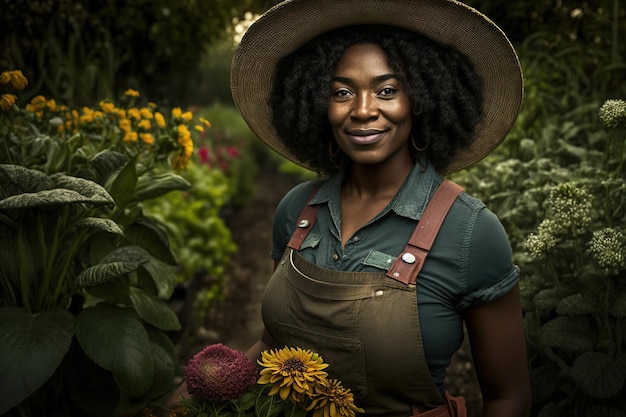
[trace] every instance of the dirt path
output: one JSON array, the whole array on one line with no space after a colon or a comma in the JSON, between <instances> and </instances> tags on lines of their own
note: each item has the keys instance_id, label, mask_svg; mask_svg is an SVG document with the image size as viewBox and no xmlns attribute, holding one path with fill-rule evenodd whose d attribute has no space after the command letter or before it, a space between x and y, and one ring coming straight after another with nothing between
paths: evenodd
<instances>
[{"instance_id":1,"label":"dirt path","mask_svg":"<svg viewBox=\"0 0 626 417\"><path fill-rule=\"evenodd\" d=\"M271 225L275 208L284 194L295 185L295 181L275 173L260 173L254 194L246 205L228 217L227 222L238 248L231 265L225 299L219 307L212 311L207 321L207 328L196 329L192 339L196 341L180 354L183 358L192 355L206 345L212 343L223 343L232 348L244 351L258 339L262 331L260 303L264 287L272 272L273 264L269 255L271 247ZM469 349L466 341L449 368L446 385L454 395L464 395L468 405L468 417L480 417L480 394L473 371Z\"/></svg>"}]
</instances>

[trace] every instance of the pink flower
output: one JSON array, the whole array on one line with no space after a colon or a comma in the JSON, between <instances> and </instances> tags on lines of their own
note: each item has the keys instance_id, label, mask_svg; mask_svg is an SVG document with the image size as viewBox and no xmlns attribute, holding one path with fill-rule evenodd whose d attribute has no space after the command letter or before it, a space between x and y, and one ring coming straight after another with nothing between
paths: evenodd
<instances>
[{"instance_id":1,"label":"pink flower","mask_svg":"<svg viewBox=\"0 0 626 417\"><path fill-rule=\"evenodd\" d=\"M240 398L246 389L255 383L259 375L255 364L251 361L241 352L229 348L222 344L215 344L206 347L194 356L183 369L184 376L189 394L196 396L209 401L223 401Z\"/></svg>"}]
</instances>

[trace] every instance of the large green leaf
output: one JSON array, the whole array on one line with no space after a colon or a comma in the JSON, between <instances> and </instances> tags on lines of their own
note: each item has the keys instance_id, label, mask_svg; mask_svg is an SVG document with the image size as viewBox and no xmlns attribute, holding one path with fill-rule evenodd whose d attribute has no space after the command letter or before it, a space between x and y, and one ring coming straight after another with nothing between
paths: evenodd
<instances>
[{"instance_id":1,"label":"large green leaf","mask_svg":"<svg viewBox=\"0 0 626 417\"><path fill-rule=\"evenodd\" d=\"M75 177L59 174L52 176L52 178L55 183L57 188L67 189L75 191L84 196L92 198L96 201L100 201L107 204L114 204L114 201L104 187L93 181L87 180L83 178Z\"/></svg>"},{"instance_id":2,"label":"large green leaf","mask_svg":"<svg viewBox=\"0 0 626 417\"><path fill-rule=\"evenodd\" d=\"M141 396L152 386L154 375L154 367L148 335L143 324L132 309L122 308L104 304L100 304L95 307L83 310L76 319L76 337L87 356L99 366L112 372L116 381L123 392L133 396Z\"/></svg>"},{"instance_id":3,"label":"large green leaf","mask_svg":"<svg viewBox=\"0 0 626 417\"><path fill-rule=\"evenodd\" d=\"M558 316L543 325L539 337L539 342L552 347L559 348L576 352L582 352L592 350L595 345L597 336L593 326L585 316L576 316L572 317L566 316Z\"/></svg>"},{"instance_id":4,"label":"large green leaf","mask_svg":"<svg viewBox=\"0 0 626 417\"><path fill-rule=\"evenodd\" d=\"M169 237L163 226L156 221L145 217L139 217L133 224L125 228L128 239L135 245L142 247L155 257L172 265L176 264L176 260L170 246Z\"/></svg>"},{"instance_id":5,"label":"large green leaf","mask_svg":"<svg viewBox=\"0 0 626 417\"><path fill-rule=\"evenodd\" d=\"M0 209L18 209L63 206L75 204L87 203L95 205L111 204L109 200L102 199L101 197L87 197L73 190L61 189L53 189L51 190L45 190L34 193L27 193L11 196L0 201Z\"/></svg>"},{"instance_id":6,"label":"large green leaf","mask_svg":"<svg viewBox=\"0 0 626 417\"><path fill-rule=\"evenodd\" d=\"M153 258L147 263L143 264L143 268L147 271L156 287L158 297L162 299L169 299L172 295L177 284L177 278L171 266L168 265L154 258Z\"/></svg>"},{"instance_id":7,"label":"large green leaf","mask_svg":"<svg viewBox=\"0 0 626 417\"><path fill-rule=\"evenodd\" d=\"M86 356L77 343L75 343L70 351L71 357L71 361L64 362L64 380L71 398L80 408L91 416L108 417L115 415L114 410L120 398L120 391L115 381L111 372L98 366Z\"/></svg>"},{"instance_id":8,"label":"large green leaf","mask_svg":"<svg viewBox=\"0 0 626 417\"><path fill-rule=\"evenodd\" d=\"M616 396L622 389L626 375L619 363L610 356L601 352L585 352L575 360L570 369L570 375L572 379L580 388L584 392L591 397L598 399L607 399Z\"/></svg>"},{"instance_id":9,"label":"large green leaf","mask_svg":"<svg viewBox=\"0 0 626 417\"><path fill-rule=\"evenodd\" d=\"M596 302L588 296L581 294L573 294L568 296L560 301L557 306L556 311L559 315L576 315L589 314L595 312L598 308Z\"/></svg>"},{"instance_id":10,"label":"large green leaf","mask_svg":"<svg viewBox=\"0 0 626 417\"><path fill-rule=\"evenodd\" d=\"M0 316L0 416L18 404L34 392L49 379L59 366L70 346L74 331L74 316L64 309L57 308L44 311L35 315L30 314L22 310L1 308Z\"/></svg>"},{"instance_id":11,"label":"large green leaf","mask_svg":"<svg viewBox=\"0 0 626 417\"><path fill-rule=\"evenodd\" d=\"M114 250L103 258L99 264L88 268L80 273L75 282L77 286L82 287L98 285L129 273L136 270L142 265L150 261L151 257L145 250L135 246L125 246Z\"/></svg>"},{"instance_id":12,"label":"large green leaf","mask_svg":"<svg viewBox=\"0 0 626 417\"><path fill-rule=\"evenodd\" d=\"M53 182L47 175L40 171L34 170L18 165L0 164L0 200L4 199L10 196L25 193L32 193L54 188Z\"/></svg>"},{"instance_id":13,"label":"large green leaf","mask_svg":"<svg viewBox=\"0 0 626 417\"><path fill-rule=\"evenodd\" d=\"M179 331L181 327L176 314L161 300L144 290L136 287L130 287L130 298L134 307L141 318L147 322L160 329L166 331Z\"/></svg>"},{"instance_id":14,"label":"large green leaf","mask_svg":"<svg viewBox=\"0 0 626 417\"><path fill-rule=\"evenodd\" d=\"M107 188L118 206L123 208L130 202L135 192L138 177L134 160L130 160L126 164L120 171L110 177L110 184Z\"/></svg>"},{"instance_id":15,"label":"large green leaf","mask_svg":"<svg viewBox=\"0 0 626 417\"><path fill-rule=\"evenodd\" d=\"M146 176L139 179L135 194L133 197L133 201L143 201L161 196L175 190L186 190L191 188L191 183L182 177L172 173L165 173L150 177Z\"/></svg>"},{"instance_id":16,"label":"large green leaf","mask_svg":"<svg viewBox=\"0 0 626 417\"><path fill-rule=\"evenodd\" d=\"M80 220L74 224L74 227L81 229L92 229L104 232L117 234L123 236L125 235L123 231L116 222L110 219L89 217Z\"/></svg>"},{"instance_id":17,"label":"large green leaf","mask_svg":"<svg viewBox=\"0 0 626 417\"><path fill-rule=\"evenodd\" d=\"M532 384L532 391L533 401L539 403L543 403L551 398L558 387L560 382L559 377L559 368L554 366L539 366L531 370L530 376Z\"/></svg>"},{"instance_id":18,"label":"large green leaf","mask_svg":"<svg viewBox=\"0 0 626 417\"><path fill-rule=\"evenodd\" d=\"M533 301L538 312L543 316L544 316L551 312L558 305L562 298L570 294L560 289L554 288L549 288L540 291L534 296Z\"/></svg>"},{"instance_id":19,"label":"large green leaf","mask_svg":"<svg viewBox=\"0 0 626 417\"><path fill-rule=\"evenodd\" d=\"M93 157L91 161L93 166L98 174L102 184L106 181L110 175L121 169L128 160L127 156L119 152L108 150L100 152Z\"/></svg>"}]
</instances>

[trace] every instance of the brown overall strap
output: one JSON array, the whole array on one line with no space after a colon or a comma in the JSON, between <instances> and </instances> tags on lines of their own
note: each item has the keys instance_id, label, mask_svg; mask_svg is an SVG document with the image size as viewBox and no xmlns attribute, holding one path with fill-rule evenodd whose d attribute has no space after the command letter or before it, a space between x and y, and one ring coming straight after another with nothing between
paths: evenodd
<instances>
[{"instance_id":1,"label":"brown overall strap","mask_svg":"<svg viewBox=\"0 0 626 417\"><path fill-rule=\"evenodd\" d=\"M461 187L449 180L445 180L438 188L428 204L426 208L402 254L396 258L396 260L387 273L387 277L394 279L408 285L416 283L416 279L431 248L445 217L459 194L464 190Z\"/></svg>"},{"instance_id":2,"label":"brown overall strap","mask_svg":"<svg viewBox=\"0 0 626 417\"><path fill-rule=\"evenodd\" d=\"M299 250L302 243L314 225L320 205L319 204L313 205L308 204L315 195L317 191L317 187L309 196L301 214L296 223L296 229L292 235L287 245L287 247L291 248L297 251Z\"/></svg>"}]
</instances>

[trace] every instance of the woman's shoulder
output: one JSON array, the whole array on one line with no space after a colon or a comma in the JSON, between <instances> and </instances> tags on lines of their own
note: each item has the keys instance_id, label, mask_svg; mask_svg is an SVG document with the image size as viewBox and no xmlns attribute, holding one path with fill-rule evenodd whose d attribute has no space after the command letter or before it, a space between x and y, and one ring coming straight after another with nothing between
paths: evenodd
<instances>
[{"instance_id":1,"label":"woman's shoulder","mask_svg":"<svg viewBox=\"0 0 626 417\"><path fill-rule=\"evenodd\" d=\"M314 192L318 189L325 180L321 179L314 179L297 184L284 195L279 204L279 208L287 209L292 208L299 208L301 209L312 196Z\"/></svg>"}]
</instances>

